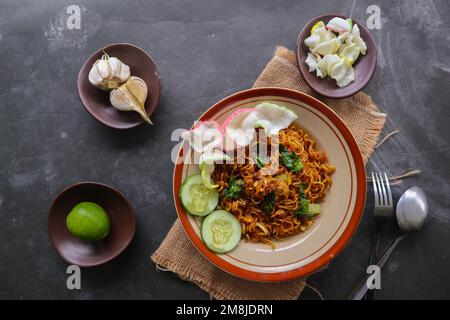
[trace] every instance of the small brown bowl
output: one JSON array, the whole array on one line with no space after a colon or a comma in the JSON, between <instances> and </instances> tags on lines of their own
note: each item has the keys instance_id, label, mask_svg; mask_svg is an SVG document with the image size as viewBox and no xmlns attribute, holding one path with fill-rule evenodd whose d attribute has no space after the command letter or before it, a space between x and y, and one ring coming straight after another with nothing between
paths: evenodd
<instances>
[{"instance_id":1,"label":"small brown bowl","mask_svg":"<svg viewBox=\"0 0 450 320\"><path fill-rule=\"evenodd\" d=\"M135 211L125 196L119 191L107 185L95 182L82 182L71 186L62 191L60 195L55 199L49 211L48 224L49 237L55 249L66 262L84 267L96 266L107 262L118 256L129 245L133 238L135 233ZM66 217L75 205L84 201L90 201L98 204L105 210L110 219L110 232L104 239L94 242L84 241L70 234L66 226Z\"/></svg>"},{"instance_id":2,"label":"small brown bowl","mask_svg":"<svg viewBox=\"0 0 450 320\"><path fill-rule=\"evenodd\" d=\"M100 49L90 56L83 65L79 73L77 84L79 97L87 111L96 119L107 126L118 129L127 129L135 127L145 122L140 115L133 111L126 112L115 109L111 104L109 98L109 93L102 90L92 85L88 79L89 71L96 60L101 58L104 52L119 59L124 63L130 66L131 74L132 75L142 78L148 86L148 96L145 103L145 109L150 117L155 110L158 104L160 96L160 77L153 59L142 49L134 45L126 43L112 44Z\"/></svg>"},{"instance_id":3,"label":"small brown bowl","mask_svg":"<svg viewBox=\"0 0 450 320\"><path fill-rule=\"evenodd\" d=\"M369 83L375 72L377 63L377 47L374 38L365 26L352 18L354 24L358 25L362 39L364 40L367 46L367 50L366 55L360 55L358 59L353 66L355 71L355 81L343 88L338 87L335 80L329 77L323 78L316 77L315 72L310 72L305 60L309 51L308 47L304 44L304 40L309 36L312 26L319 21L322 20L326 23L334 17L340 17L344 19L349 18L341 15L323 15L313 19L306 24L299 36L297 42L297 60L300 71L307 84L314 90L325 97L337 99L344 98L354 95L365 87Z\"/></svg>"}]
</instances>

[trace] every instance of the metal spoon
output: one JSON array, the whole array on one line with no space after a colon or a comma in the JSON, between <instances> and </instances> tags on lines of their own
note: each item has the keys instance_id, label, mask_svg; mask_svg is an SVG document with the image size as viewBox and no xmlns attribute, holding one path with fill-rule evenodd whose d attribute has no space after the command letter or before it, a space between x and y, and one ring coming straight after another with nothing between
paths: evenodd
<instances>
[{"instance_id":1,"label":"metal spoon","mask_svg":"<svg viewBox=\"0 0 450 320\"><path fill-rule=\"evenodd\" d=\"M393 251L400 242L402 240L410 233L420 231L424 226L428 213L428 205L425 194L419 187L412 187L404 192L397 203L396 212L396 216L399 227L399 231L397 235L380 256L375 263L380 269L384 266ZM368 290L367 281L372 274L368 274L358 284L352 292L349 299L354 300L361 300Z\"/></svg>"}]
</instances>

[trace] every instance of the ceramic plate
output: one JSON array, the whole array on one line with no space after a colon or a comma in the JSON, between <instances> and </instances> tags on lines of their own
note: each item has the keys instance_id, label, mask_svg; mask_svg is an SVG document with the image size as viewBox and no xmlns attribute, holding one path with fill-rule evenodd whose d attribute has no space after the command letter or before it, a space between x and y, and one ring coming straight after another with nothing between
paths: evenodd
<instances>
[{"instance_id":1,"label":"ceramic plate","mask_svg":"<svg viewBox=\"0 0 450 320\"><path fill-rule=\"evenodd\" d=\"M176 209L185 231L195 246L203 255L220 268L238 277L256 281L283 281L308 275L331 261L346 245L357 228L364 208L366 192L366 181L364 165L361 154L353 136L338 115L320 101L308 95L292 90L276 88L256 88L236 93L218 102L204 113L198 120L217 120L220 124L234 111L241 108L253 107L257 104L264 101L272 102L290 109L298 115L296 124L311 134L316 140L320 149L325 151L331 164L337 168L332 177L333 183L321 205L321 214L310 229L306 232L280 240L275 241L276 249L261 243L253 243L242 240L236 249L226 254L217 254L209 251L200 238L201 219L190 215L183 209L178 196L181 184L187 176L199 172L197 164L183 164L181 148L174 170L173 192Z\"/></svg>"}]
</instances>

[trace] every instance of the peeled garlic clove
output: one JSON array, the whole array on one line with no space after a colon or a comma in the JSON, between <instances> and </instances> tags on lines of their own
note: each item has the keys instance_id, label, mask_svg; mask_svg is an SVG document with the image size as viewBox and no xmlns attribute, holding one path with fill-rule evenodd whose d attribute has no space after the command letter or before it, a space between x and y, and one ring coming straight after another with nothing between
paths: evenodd
<instances>
[{"instance_id":1,"label":"peeled garlic clove","mask_svg":"<svg viewBox=\"0 0 450 320\"><path fill-rule=\"evenodd\" d=\"M105 53L102 58L96 61L93 65L89 73L89 82L93 85L101 89L108 91L112 89L117 87L126 81L127 81L130 76L130 70L129 66L125 64L115 57L110 57Z\"/></svg>"},{"instance_id":2,"label":"peeled garlic clove","mask_svg":"<svg viewBox=\"0 0 450 320\"><path fill-rule=\"evenodd\" d=\"M126 82L118 87L113 89L110 93L110 101L113 107L119 110L124 111L134 111L139 113L146 122L153 124L150 119L145 109L145 101L147 97L148 93L148 89L145 81L140 78L135 76L131 76Z\"/></svg>"}]
</instances>

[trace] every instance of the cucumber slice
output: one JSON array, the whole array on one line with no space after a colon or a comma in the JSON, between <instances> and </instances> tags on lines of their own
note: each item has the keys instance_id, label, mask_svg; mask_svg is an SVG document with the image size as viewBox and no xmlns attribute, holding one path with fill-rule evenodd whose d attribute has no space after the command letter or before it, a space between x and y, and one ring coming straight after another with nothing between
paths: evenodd
<instances>
[{"instance_id":1,"label":"cucumber slice","mask_svg":"<svg viewBox=\"0 0 450 320\"><path fill-rule=\"evenodd\" d=\"M241 238L241 226L237 218L230 213L224 210L216 210L202 220L201 235L204 242L209 249L217 253L224 253L233 250L238 244Z\"/></svg>"},{"instance_id":2,"label":"cucumber slice","mask_svg":"<svg viewBox=\"0 0 450 320\"><path fill-rule=\"evenodd\" d=\"M185 210L192 215L199 216L204 216L210 213L217 207L219 200L219 194L216 190L212 189L208 189L203 182L202 175L192 175L186 178L181 187L179 195L180 199Z\"/></svg>"}]
</instances>

